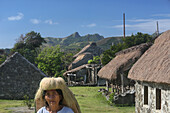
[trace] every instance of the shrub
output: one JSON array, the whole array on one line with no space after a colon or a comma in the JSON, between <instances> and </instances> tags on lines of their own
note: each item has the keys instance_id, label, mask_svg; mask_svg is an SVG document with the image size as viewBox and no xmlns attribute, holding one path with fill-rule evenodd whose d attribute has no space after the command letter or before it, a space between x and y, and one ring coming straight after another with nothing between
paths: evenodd
<instances>
[{"instance_id":1,"label":"shrub","mask_svg":"<svg viewBox=\"0 0 170 113\"><path fill-rule=\"evenodd\" d=\"M31 109L33 101L33 99L32 101L28 95L24 95L24 102L23 100L24 105L25 105L29 108L27 109Z\"/></svg>"}]
</instances>

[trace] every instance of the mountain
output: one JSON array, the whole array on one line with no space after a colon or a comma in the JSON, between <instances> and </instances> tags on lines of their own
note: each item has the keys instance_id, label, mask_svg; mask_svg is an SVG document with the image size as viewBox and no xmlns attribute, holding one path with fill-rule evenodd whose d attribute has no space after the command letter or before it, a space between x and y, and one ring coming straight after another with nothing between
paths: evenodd
<instances>
[{"instance_id":1,"label":"mountain","mask_svg":"<svg viewBox=\"0 0 170 113\"><path fill-rule=\"evenodd\" d=\"M122 42L122 37L107 37L109 38L105 38L96 42L97 46L98 46L104 50L110 49L110 47L114 44L116 44Z\"/></svg>"},{"instance_id":2,"label":"mountain","mask_svg":"<svg viewBox=\"0 0 170 113\"><path fill-rule=\"evenodd\" d=\"M71 52L75 51L76 52L80 50L84 47L90 43L88 42L96 42L98 46L105 50L111 48L109 47L113 44L112 43L116 44L115 43L121 42L121 37L113 37L105 38L102 36L98 34L88 34L84 36L80 36L78 32L76 32L66 37L62 38L58 38L46 37L45 39L47 43L43 45L46 46L51 46L60 45L62 51L73 51Z\"/></svg>"}]
</instances>

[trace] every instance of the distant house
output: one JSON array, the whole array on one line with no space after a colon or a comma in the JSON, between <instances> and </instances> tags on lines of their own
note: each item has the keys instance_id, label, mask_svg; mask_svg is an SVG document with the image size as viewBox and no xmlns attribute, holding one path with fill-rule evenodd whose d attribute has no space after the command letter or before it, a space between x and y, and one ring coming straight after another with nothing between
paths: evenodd
<instances>
[{"instance_id":1,"label":"distant house","mask_svg":"<svg viewBox=\"0 0 170 113\"><path fill-rule=\"evenodd\" d=\"M75 59L70 65L69 68L69 70L73 69L80 66L88 63L88 60L93 59L93 56L100 56L103 52L103 50L101 48L97 47L96 43L94 42L84 47L80 52L73 56Z\"/></svg>"},{"instance_id":2,"label":"distant house","mask_svg":"<svg viewBox=\"0 0 170 113\"><path fill-rule=\"evenodd\" d=\"M161 35L156 39L154 43L143 55L133 66L129 72L128 77L128 78L132 79L136 81L135 90L136 88L136 98L135 96L136 103L135 112L138 113L170 113L170 30L168 30Z\"/></svg>"},{"instance_id":3,"label":"distant house","mask_svg":"<svg viewBox=\"0 0 170 113\"><path fill-rule=\"evenodd\" d=\"M69 70L74 69L78 67L88 63L88 59L89 60L93 59L93 55L91 53L87 52L85 53L83 53L78 56L77 57L70 65L69 68Z\"/></svg>"},{"instance_id":4,"label":"distant house","mask_svg":"<svg viewBox=\"0 0 170 113\"><path fill-rule=\"evenodd\" d=\"M115 100L115 103L118 104L133 104L134 102L134 92L135 91L131 91L132 95L133 94L131 97L132 97L132 101L130 102L129 96L125 96L129 93L131 87L130 87L131 85L133 90L134 86L134 82L127 78L127 73L131 68L133 65L142 55L151 45L150 43L144 43L136 46L134 46L129 48L121 51L117 53L116 52L116 57L114 58L98 72L98 75L99 77L107 80L106 83L106 89L108 92L110 85L109 87L110 83L112 88L112 93L113 91L115 92L115 96L119 97L119 99L122 98L121 100ZM127 100L128 98L128 102ZM122 95L124 96L121 96Z\"/></svg>"},{"instance_id":5,"label":"distant house","mask_svg":"<svg viewBox=\"0 0 170 113\"><path fill-rule=\"evenodd\" d=\"M98 82L98 78L97 74L99 70L101 67L101 65L99 64L88 64L88 61L94 58L92 57L95 56L100 56L103 52L103 50L101 48L97 47L96 43L92 42L94 43L91 43L83 48L80 52L75 55L74 56L75 60L71 63L68 69L70 69L62 75L67 78L69 84L74 84L76 83L81 84L79 83L84 84L91 84L96 85Z\"/></svg>"},{"instance_id":6,"label":"distant house","mask_svg":"<svg viewBox=\"0 0 170 113\"><path fill-rule=\"evenodd\" d=\"M23 99L24 94L25 95L28 95L29 97L34 98L36 90L37 90L40 80L46 75L42 72L26 59L23 56L16 52L11 56L2 64L0 66L0 99Z\"/></svg>"},{"instance_id":7,"label":"distant house","mask_svg":"<svg viewBox=\"0 0 170 113\"><path fill-rule=\"evenodd\" d=\"M82 65L78 67L71 70L65 72L63 75L64 76L67 78L68 84L69 85L83 85L87 84L92 85L101 85L102 80L99 80L98 76L97 75L98 71L101 69L101 65L97 64L86 64Z\"/></svg>"}]
</instances>

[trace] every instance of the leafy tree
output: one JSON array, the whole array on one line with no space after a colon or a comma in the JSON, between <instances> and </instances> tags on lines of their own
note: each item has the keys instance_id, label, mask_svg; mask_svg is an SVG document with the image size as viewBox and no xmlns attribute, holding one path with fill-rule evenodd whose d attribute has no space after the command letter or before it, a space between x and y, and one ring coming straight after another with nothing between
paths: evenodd
<instances>
[{"instance_id":1,"label":"leafy tree","mask_svg":"<svg viewBox=\"0 0 170 113\"><path fill-rule=\"evenodd\" d=\"M98 56L93 56L93 59L89 60L88 59L88 64L99 64L100 62L100 57Z\"/></svg>"},{"instance_id":2,"label":"leafy tree","mask_svg":"<svg viewBox=\"0 0 170 113\"><path fill-rule=\"evenodd\" d=\"M60 51L60 46L58 45L54 47L53 46L51 47L47 47L43 49L36 59L36 63L38 66L38 68L42 70L46 75L51 76L60 76L62 75L64 71L61 70L64 70L63 66L64 64L62 60L62 55L63 57L64 53Z\"/></svg>"},{"instance_id":3,"label":"leafy tree","mask_svg":"<svg viewBox=\"0 0 170 113\"><path fill-rule=\"evenodd\" d=\"M7 56L5 55L5 51L2 49L0 49L0 64L2 64L5 60Z\"/></svg>"},{"instance_id":4,"label":"leafy tree","mask_svg":"<svg viewBox=\"0 0 170 113\"><path fill-rule=\"evenodd\" d=\"M73 53L64 53L62 57L61 56L63 63L64 68L66 71L69 65L70 65L73 60Z\"/></svg>"},{"instance_id":5,"label":"leafy tree","mask_svg":"<svg viewBox=\"0 0 170 113\"><path fill-rule=\"evenodd\" d=\"M41 37L40 33L37 33L33 31L32 31L28 33L24 36L25 35L21 35L14 46L11 51L13 52L11 53L18 52L31 62L34 63L35 63L35 59L38 55L40 50L40 45L41 47L42 43L46 43L46 40L45 42L44 38Z\"/></svg>"}]
</instances>

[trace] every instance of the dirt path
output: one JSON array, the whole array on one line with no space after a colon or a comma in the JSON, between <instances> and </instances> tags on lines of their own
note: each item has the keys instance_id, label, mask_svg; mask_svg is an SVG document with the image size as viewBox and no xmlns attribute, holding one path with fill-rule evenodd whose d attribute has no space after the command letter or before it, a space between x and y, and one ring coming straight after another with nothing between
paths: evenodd
<instances>
[{"instance_id":1,"label":"dirt path","mask_svg":"<svg viewBox=\"0 0 170 113\"><path fill-rule=\"evenodd\" d=\"M14 107L10 108L7 108L13 111L11 112L13 113L35 113L35 109L34 108L28 109L28 107Z\"/></svg>"}]
</instances>

